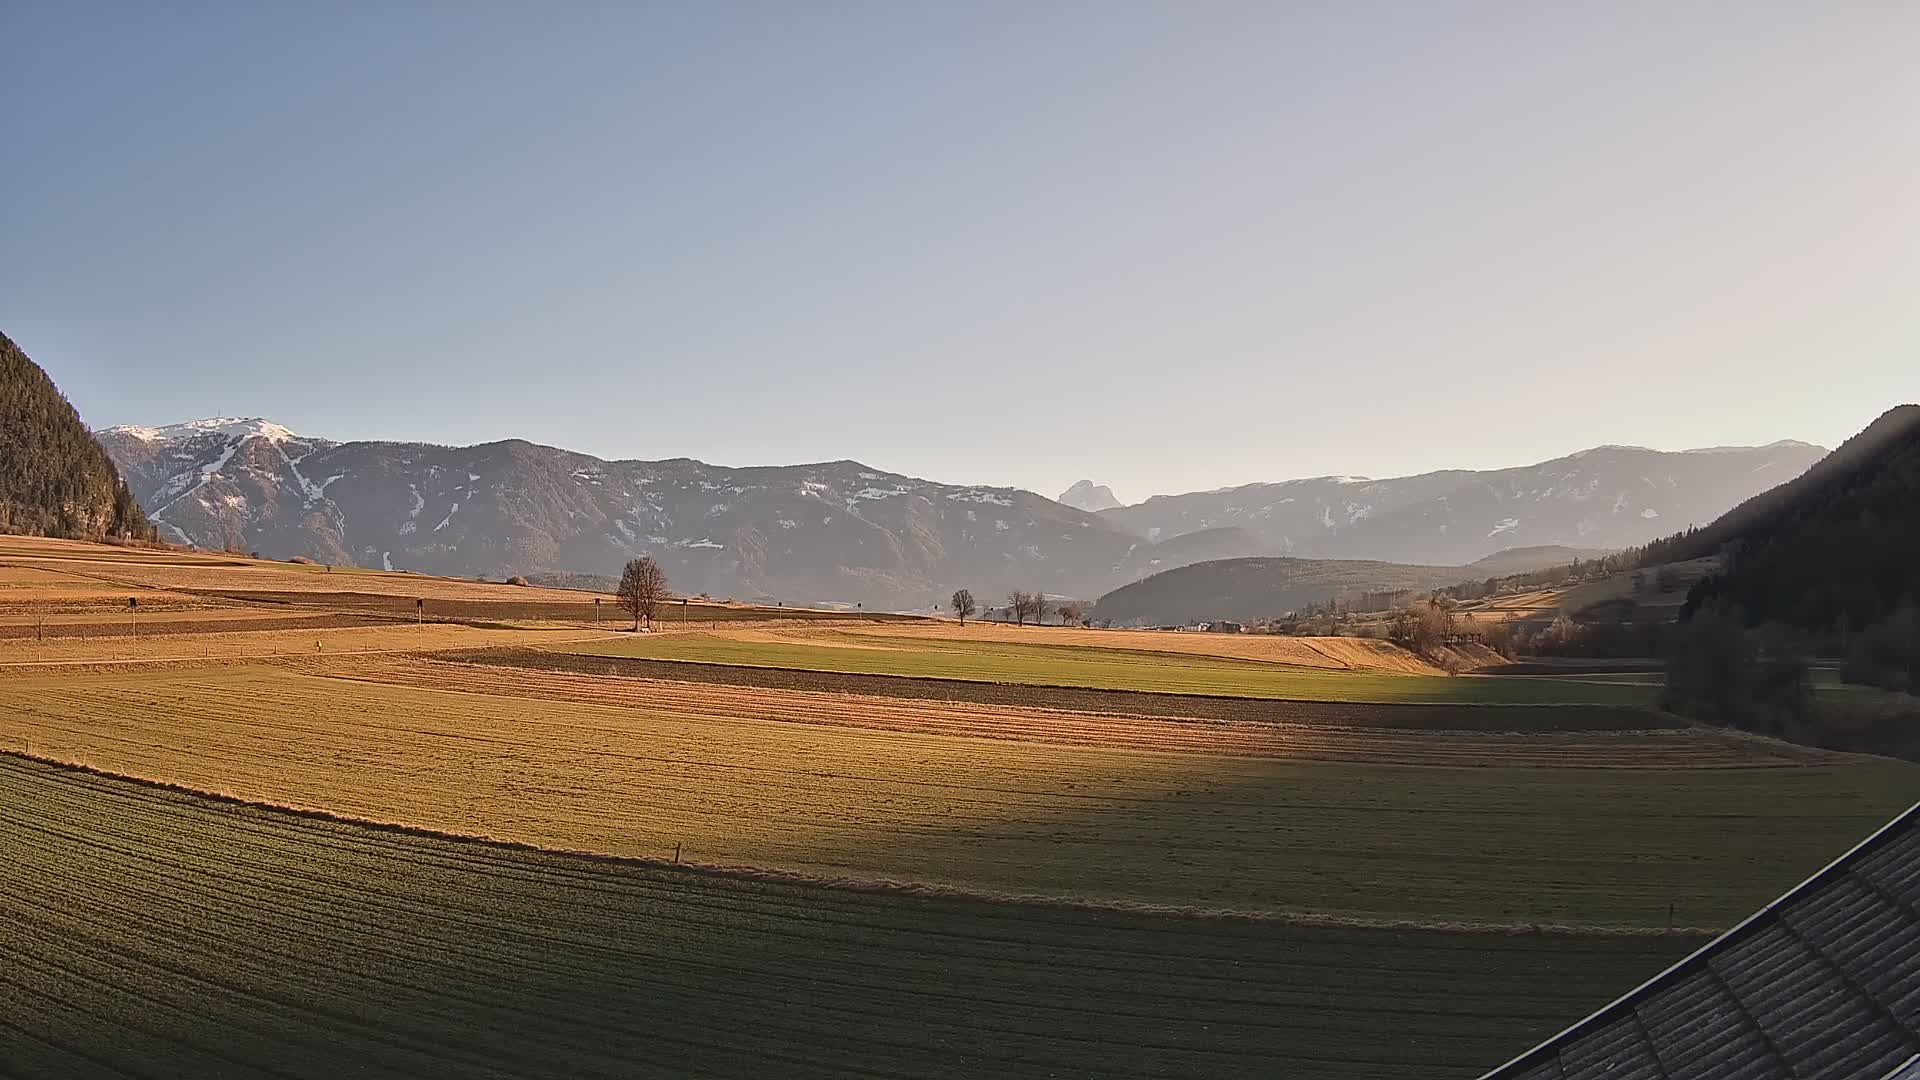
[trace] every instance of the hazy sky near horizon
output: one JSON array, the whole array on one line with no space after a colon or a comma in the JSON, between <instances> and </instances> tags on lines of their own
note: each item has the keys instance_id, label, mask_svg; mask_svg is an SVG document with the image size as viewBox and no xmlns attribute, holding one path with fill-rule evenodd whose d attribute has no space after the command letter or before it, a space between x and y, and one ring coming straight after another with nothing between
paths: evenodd
<instances>
[{"instance_id":1,"label":"hazy sky near horizon","mask_svg":"<svg viewBox=\"0 0 1920 1080\"><path fill-rule=\"evenodd\" d=\"M671 3L123 4L13 0L1 7L0 327L45 367L93 426L256 414L320 436L468 443L515 436L621 459L687 456L733 465L855 458L895 472L1056 492L1087 476L1123 497L1331 473L1382 475L1527 463L1609 441L1675 448L1796 438L1833 445L1920 386L1920 3Z\"/></svg>"}]
</instances>

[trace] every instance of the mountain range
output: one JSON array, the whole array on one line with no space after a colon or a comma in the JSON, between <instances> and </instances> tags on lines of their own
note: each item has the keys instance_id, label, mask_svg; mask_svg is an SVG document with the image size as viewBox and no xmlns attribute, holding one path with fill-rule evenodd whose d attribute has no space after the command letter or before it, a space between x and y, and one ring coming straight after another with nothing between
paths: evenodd
<instances>
[{"instance_id":1,"label":"mountain range","mask_svg":"<svg viewBox=\"0 0 1920 1080\"><path fill-rule=\"evenodd\" d=\"M1394 480L1323 478L1151 499L1094 513L1013 488L937 483L850 462L735 468L689 460L613 461L516 440L467 447L313 438L259 418L220 418L159 427L111 427L96 434L165 538L209 547L458 576L571 572L610 575L630 556L653 555L680 592L897 609L936 607L957 587L989 599L1014 587L1091 598L1158 572L1216 558L1302 554L1458 565L1521 545L1625 546L1702 521L1800 471L1822 452L1805 444L1680 453L1608 447L1522 469L1434 473ZM1096 500L1104 490L1088 483L1074 490Z\"/></svg>"},{"instance_id":2,"label":"mountain range","mask_svg":"<svg viewBox=\"0 0 1920 1080\"><path fill-rule=\"evenodd\" d=\"M733 469L689 460L611 461L516 440L459 448L413 443L332 441L301 436L266 420L222 418L156 428L120 427L98 432L167 539L325 562L488 577L555 571L613 574L627 558L650 554L662 563L674 588L689 593L900 608L933 606L964 585L987 597L1017 586L1068 595L1094 595L1160 568L1153 545L1094 516L1033 494L1008 488L946 485L873 469L853 461ZM1205 558L1231 550L1203 545Z\"/></svg>"},{"instance_id":3,"label":"mountain range","mask_svg":"<svg viewBox=\"0 0 1920 1080\"><path fill-rule=\"evenodd\" d=\"M1232 527L1245 530L1271 554L1319 558L1365 559L1417 564L1462 565L1507 548L1552 545L1615 550L1710 521L1741 500L1796 477L1825 455L1823 447L1785 440L1765 446L1667 452L1627 446L1603 446L1529 466L1486 471L1447 470L1385 480L1348 476L1331 476L1151 498L1142 503L1102 512L1102 516L1141 536L1155 540L1209 528Z\"/></svg>"}]
</instances>

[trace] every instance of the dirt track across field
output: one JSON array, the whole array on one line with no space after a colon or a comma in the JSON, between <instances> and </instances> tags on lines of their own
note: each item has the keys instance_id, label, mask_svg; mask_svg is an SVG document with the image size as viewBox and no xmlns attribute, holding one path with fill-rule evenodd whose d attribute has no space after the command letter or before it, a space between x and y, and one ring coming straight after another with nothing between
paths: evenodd
<instances>
[{"instance_id":1,"label":"dirt track across field","mask_svg":"<svg viewBox=\"0 0 1920 1080\"><path fill-rule=\"evenodd\" d=\"M815 671L560 653L526 648L441 652L436 659L548 671L782 689L1192 719L1448 731L1624 731L1682 727L1679 719L1650 710L1618 706L1574 705L1526 706L1317 702L1042 686Z\"/></svg>"}]
</instances>

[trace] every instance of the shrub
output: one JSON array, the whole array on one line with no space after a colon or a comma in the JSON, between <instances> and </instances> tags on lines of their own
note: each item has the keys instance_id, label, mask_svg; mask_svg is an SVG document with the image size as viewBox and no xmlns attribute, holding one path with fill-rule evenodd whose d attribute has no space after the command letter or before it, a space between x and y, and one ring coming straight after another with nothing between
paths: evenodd
<instances>
[{"instance_id":1,"label":"shrub","mask_svg":"<svg viewBox=\"0 0 1920 1080\"><path fill-rule=\"evenodd\" d=\"M506 585L525 587L529 585L528 580L523 576L515 575L506 579Z\"/></svg>"},{"instance_id":2,"label":"shrub","mask_svg":"<svg viewBox=\"0 0 1920 1080\"><path fill-rule=\"evenodd\" d=\"M314 560L303 556L295 556L288 559L288 563L302 565L314 565Z\"/></svg>"}]
</instances>

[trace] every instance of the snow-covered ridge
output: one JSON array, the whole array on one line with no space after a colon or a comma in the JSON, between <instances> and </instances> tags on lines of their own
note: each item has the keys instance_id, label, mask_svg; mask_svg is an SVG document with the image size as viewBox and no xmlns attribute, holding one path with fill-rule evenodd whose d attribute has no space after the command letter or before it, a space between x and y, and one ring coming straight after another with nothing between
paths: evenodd
<instances>
[{"instance_id":1,"label":"snow-covered ridge","mask_svg":"<svg viewBox=\"0 0 1920 1080\"><path fill-rule=\"evenodd\" d=\"M1819 450L1824 452L1824 448L1802 441L1789 439L1776 441L1757 448L1734 446L1705 447L1681 451L1687 454L1718 454L1751 453L1754 449L1765 450Z\"/></svg>"},{"instance_id":2,"label":"snow-covered ridge","mask_svg":"<svg viewBox=\"0 0 1920 1080\"><path fill-rule=\"evenodd\" d=\"M160 427L149 427L126 425L106 429L107 433L123 434L146 442L167 441L216 434L239 440L258 435L276 443L287 441L301 441L303 437L283 426L260 417L246 418L223 417L192 420Z\"/></svg>"}]
</instances>

